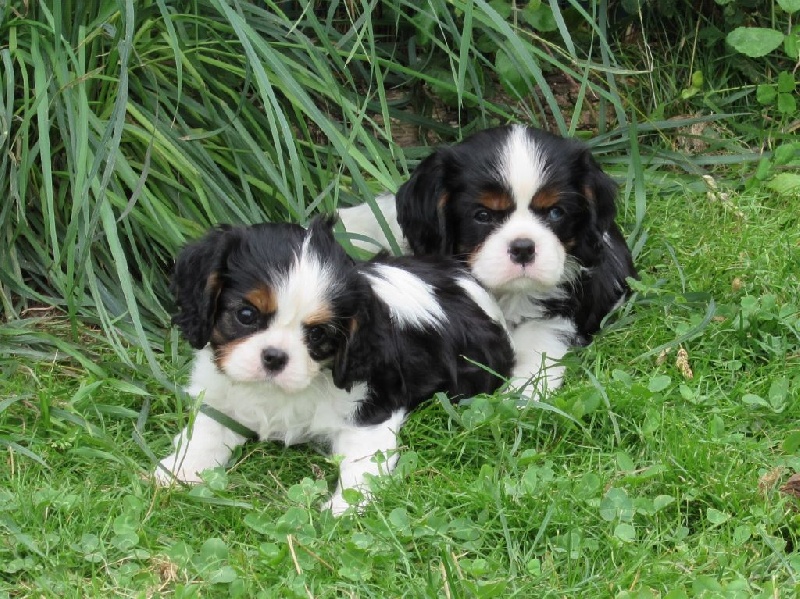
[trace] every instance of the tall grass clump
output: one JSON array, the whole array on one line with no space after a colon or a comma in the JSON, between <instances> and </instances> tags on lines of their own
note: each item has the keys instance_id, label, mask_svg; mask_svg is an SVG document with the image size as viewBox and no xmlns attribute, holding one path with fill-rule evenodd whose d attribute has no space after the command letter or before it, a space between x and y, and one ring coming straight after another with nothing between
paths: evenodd
<instances>
[{"instance_id":1,"label":"tall grass clump","mask_svg":"<svg viewBox=\"0 0 800 599\"><path fill-rule=\"evenodd\" d=\"M162 350L169 310L166 276L177 248L216 222L306 221L313 212L368 200L379 190L395 189L427 145L455 139L478 128L514 120L536 123L568 135L586 128L580 116L593 111L599 154L636 143L627 120L628 109L615 84L620 72L604 36L605 17L576 1L557 11L545 4L535 11L510 3L467 1L327 3L287 2L81 0L3 3L0 56L0 183L4 197L0 211L0 299L8 328L30 332L31 321L18 321L44 307L69 321L74 341L81 332L102 331L121 358L129 362L131 344L138 346L150 370L159 372L155 352ZM555 75L569 82L574 98L568 108L551 84ZM641 163L634 159L628 168L641 171ZM644 213L641 193L636 214Z\"/></svg>"}]
</instances>

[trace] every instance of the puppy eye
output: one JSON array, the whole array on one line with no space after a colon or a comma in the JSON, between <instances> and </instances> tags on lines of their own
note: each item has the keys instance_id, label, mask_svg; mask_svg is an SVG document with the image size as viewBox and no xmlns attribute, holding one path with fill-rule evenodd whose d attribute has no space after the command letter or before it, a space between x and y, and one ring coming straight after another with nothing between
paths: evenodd
<instances>
[{"instance_id":1,"label":"puppy eye","mask_svg":"<svg viewBox=\"0 0 800 599\"><path fill-rule=\"evenodd\" d=\"M557 222L561 220L565 215L565 211L561 208L557 206L552 206L547 213L547 218L552 222Z\"/></svg>"},{"instance_id":2,"label":"puppy eye","mask_svg":"<svg viewBox=\"0 0 800 599\"><path fill-rule=\"evenodd\" d=\"M327 332L323 326L311 326L307 331L307 338L310 343L315 344L319 343L324 340L327 336Z\"/></svg>"},{"instance_id":3,"label":"puppy eye","mask_svg":"<svg viewBox=\"0 0 800 599\"><path fill-rule=\"evenodd\" d=\"M257 312L253 307L245 306L238 309L235 314L237 321L243 325L249 326L255 323L258 317Z\"/></svg>"},{"instance_id":4,"label":"puppy eye","mask_svg":"<svg viewBox=\"0 0 800 599\"><path fill-rule=\"evenodd\" d=\"M484 224L491 222L492 216L488 209L480 209L475 212L474 216L474 220L479 223Z\"/></svg>"}]
</instances>

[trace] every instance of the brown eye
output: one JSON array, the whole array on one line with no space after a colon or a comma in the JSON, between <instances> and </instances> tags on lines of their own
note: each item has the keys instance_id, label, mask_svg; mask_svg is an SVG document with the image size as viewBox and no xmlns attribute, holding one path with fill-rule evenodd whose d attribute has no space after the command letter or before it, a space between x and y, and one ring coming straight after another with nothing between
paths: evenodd
<instances>
[{"instance_id":1,"label":"brown eye","mask_svg":"<svg viewBox=\"0 0 800 599\"><path fill-rule=\"evenodd\" d=\"M324 327L320 326L311 326L307 331L307 338L310 343L315 344L319 344L327 337L327 333Z\"/></svg>"},{"instance_id":2,"label":"brown eye","mask_svg":"<svg viewBox=\"0 0 800 599\"><path fill-rule=\"evenodd\" d=\"M253 325L256 321L258 317L257 311L253 308L248 306L245 306L238 309L235 314L237 321L241 324L247 326Z\"/></svg>"},{"instance_id":3,"label":"brown eye","mask_svg":"<svg viewBox=\"0 0 800 599\"><path fill-rule=\"evenodd\" d=\"M480 209L475 212L474 217L473 217L475 221L482 224L486 224L491 222L492 218L491 213L486 209Z\"/></svg>"}]
</instances>

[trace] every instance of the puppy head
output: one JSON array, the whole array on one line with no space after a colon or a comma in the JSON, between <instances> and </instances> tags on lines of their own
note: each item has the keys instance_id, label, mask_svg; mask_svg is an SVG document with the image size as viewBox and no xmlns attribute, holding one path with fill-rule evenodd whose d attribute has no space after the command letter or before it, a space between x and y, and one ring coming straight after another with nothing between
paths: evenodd
<instances>
[{"instance_id":1,"label":"puppy head","mask_svg":"<svg viewBox=\"0 0 800 599\"><path fill-rule=\"evenodd\" d=\"M359 304L357 274L352 261L335 241L332 230L333 219L315 219L307 231L298 225L267 224L245 227L215 229L200 241L187 247L178 256L173 283L179 310L174 320L192 346L198 349L210 344L216 365L222 373L239 382L269 382L290 393L307 388L323 366L330 364L346 337L346 332Z\"/></svg>"},{"instance_id":2,"label":"puppy head","mask_svg":"<svg viewBox=\"0 0 800 599\"><path fill-rule=\"evenodd\" d=\"M598 259L604 235L612 225L615 214L615 184L599 167L588 150L579 142L558 137L536 129L516 125L485 130L454 146L442 148L423 161L397 193L398 220L414 253L451 253L468 263L479 280L492 290L521 289L546 293L573 277L579 265L592 266Z\"/></svg>"}]
</instances>

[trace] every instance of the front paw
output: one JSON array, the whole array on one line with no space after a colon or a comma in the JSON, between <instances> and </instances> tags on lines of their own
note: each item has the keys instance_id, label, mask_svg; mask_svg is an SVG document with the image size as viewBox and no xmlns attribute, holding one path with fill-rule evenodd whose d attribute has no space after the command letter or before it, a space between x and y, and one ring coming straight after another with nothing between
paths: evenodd
<instances>
[{"instance_id":1,"label":"front paw","mask_svg":"<svg viewBox=\"0 0 800 599\"><path fill-rule=\"evenodd\" d=\"M323 511L330 510L334 517L338 517L345 513L348 509L352 507L344 498L338 490L327 501L323 502L320 508Z\"/></svg>"},{"instance_id":2,"label":"front paw","mask_svg":"<svg viewBox=\"0 0 800 599\"><path fill-rule=\"evenodd\" d=\"M198 484L203 481L199 474L205 468L192 464L191 460L184 458L179 464L177 456L174 454L163 459L153 473L153 478L158 485L164 487L171 486L179 482L190 484Z\"/></svg>"}]
</instances>

